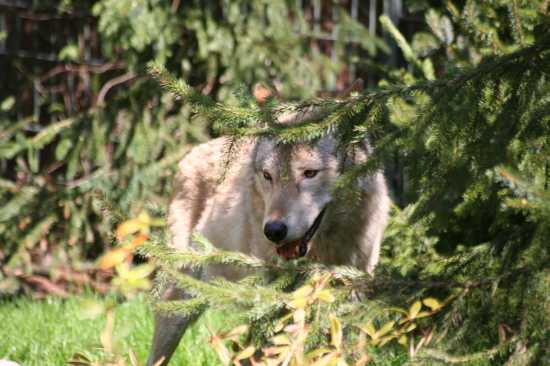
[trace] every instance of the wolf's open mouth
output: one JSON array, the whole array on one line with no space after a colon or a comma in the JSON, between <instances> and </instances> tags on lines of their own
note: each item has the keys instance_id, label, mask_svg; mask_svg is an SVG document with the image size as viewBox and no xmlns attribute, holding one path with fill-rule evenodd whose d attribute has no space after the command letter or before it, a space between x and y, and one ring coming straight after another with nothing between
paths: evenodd
<instances>
[{"instance_id":1,"label":"wolf's open mouth","mask_svg":"<svg viewBox=\"0 0 550 366\"><path fill-rule=\"evenodd\" d=\"M311 226L302 238L291 242L285 243L280 246L276 248L277 254L288 260L297 258L302 257L306 255L308 251L308 246L310 241L319 227L325 212L326 207L321 210L321 211Z\"/></svg>"}]
</instances>

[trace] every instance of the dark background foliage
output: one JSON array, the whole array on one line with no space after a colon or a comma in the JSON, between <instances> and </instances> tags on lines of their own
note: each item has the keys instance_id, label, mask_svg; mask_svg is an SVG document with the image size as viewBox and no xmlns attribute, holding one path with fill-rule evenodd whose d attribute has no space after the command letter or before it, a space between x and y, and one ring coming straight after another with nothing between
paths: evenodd
<instances>
[{"instance_id":1,"label":"dark background foliage","mask_svg":"<svg viewBox=\"0 0 550 366\"><path fill-rule=\"evenodd\" d=\"M2 145L0 150L2 178L1 200L5 202L0 225L2 248L0 256L4 270L30 265L35 257L49 256L48 265L98 256L111 242L111 232L115 223L140 211L146 203L163 203L169 195L169 180L174 164L188 149L189 144L205 140L212 132L209 123L193 113L188 107L166 95L146 74L146 65L152 61L159 62L205 94L224 101L235 100L234 90L250 91L257 81L276 88L285 100L329 94L346 88L359 76L372 86L387 74L382 64L399 62L396 47L385 42L376 16L388 9L396 13L396 20L412 29L422 16L406 17L392 6L374 2L368 6L354 2L338 4L327 2L308 3L227 1L212 2L120 1L5 1L0 3L0 61Z\"/></svg>"}]
</instances>

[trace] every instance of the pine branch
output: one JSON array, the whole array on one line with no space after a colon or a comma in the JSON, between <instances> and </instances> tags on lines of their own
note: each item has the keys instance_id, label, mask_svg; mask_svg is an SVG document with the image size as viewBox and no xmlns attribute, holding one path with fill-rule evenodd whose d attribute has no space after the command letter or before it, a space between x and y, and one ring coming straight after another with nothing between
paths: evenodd
<instances>
[{"instance_id":1,"label":"pine branch","mask_svg":"<svg viewBox=\"0 0 550 366\"><path fill-rule=\"evenodd\" d=\"M177 301L163 301L155 303L154 307L156 311L167 313L173 313L183 317L189 317L200 314L204 310L207 308L208 302L201 298L194 298Z\"/></svg>"},{"instance_id":2,"label":"pine branch","mask_svg":"<svg viewBox=\"0 0 550 366\"><path fill-rule=\"evenodd\" d=\"M55 123L41 130L38 134L31 138L29 138L12 145L6 144L0 151L0 158L11 158L23 151L30 149L39 150L49 143L62 132L67 130L71 127L85 119L88 114L87 113L82 115L65 119ZM27 123L32 120L23 119L21 122ZM13 132L6 132L7 136Z\"/></svg>"},{"instance_id":3,"label":"pine branch","mask_svg":"<svg viewBox=\"0 0 550 366\"><path fill-rule=\"evenodd\" d=\"M439 350L428 348L421 349L420 353L421 354L415 357L422 360L433 360L447 363L448 364L452 364L465 363L483 360L490 359L507 349L512 345L517 343L519 341L518 337L513 337L506 341L492 348L482 351L467 355L455 356L457 355L451 355Z\"/></svg>"},{"instance_id":4,"label":"pine branch","mask_svg":"<svg viewBox=\"0 0 550 366\"><path fill-rule=\"evenodd\" d=\"M452 77L426 81L404 86L395 85L340 101L317 99L298 104L283 104L271 110L274 115L280 117L289 112L298 115L308 110L321 110L307 120L303 120L298 123L284 123L266 124L262 116L262 111L256 107L251 108L228 106L217 103L199 93L182 81L175 78L160 67L154 66L150 68L150 73L157 78L166 89L184 99L205 116L212 119L216 128L227 134L237 136L257 136L268 135L278 137L281 142L288 143L314 140L337 126L357 112L358 105L371 106L385 103L391 97L402 97L413 96L418 93L426 93L430 95L436 100L444 95L454 94L460 89L474 80L485 79L491 76L496 77L513 67L523 65L527 70L534 62L547 61L545 53L550 49L550 41L547 37L538 43L509 54L498 57L485 59L475 68L463 71Z\"/></svg>"},{"instance_id":5,"label":"pine branch","mask_svg":"<svg viewBox=\"0 0 550 366\"><path fill-rule=\"evenodd\" d=\"M185 274L177 270L167 267L162 267L162 270L168 274L175 282L176 286L181 288L194 297L199 299L196 304L206 303L216 307L227 307L254 306L257 302L266 303L282 303L290 298L288 294L260 287L256 287L252 289L244 285L236 283L230 283L221 279L212 280L208 282L201 281L190 275ZM251 289L254 293L254 297L249 297Z\"/></svg>"},{"instance_id":6,"label":"pine branch","mask_svg":"<svg viewBox=\"0 0 550 366\"><path fill-rule=\"evenodd\" d=\"M393 38L401 50L405 59L422 73L426 79L431 80L435 79L435 77L432 62L427 58L424 63L419 59L405 38L393 23L389 17L385 15L381 15L379 19L382 26Z\"/></svg>"},{"instance_id":7,"label":"pine branch","mask_svg":"<svg viewBox=\"0 0 550 366\"><path fill-rule=\"evenodd\" d=\"M210 264L230 264L253 269L264 268L270 268L271 265L260 259L237 252L224 251L215 247L202 236L198 234L194 234L192 238L193 247L186 251L179 250L167 246L161 238L157 238L151 243L144 245L138 249L139 254L149 258L155 259L161 262L169 265L184 266L190 268L198 268L206 266Z\"/></svg>"},{"instance_id":8,"label":"pine branch","mask_svg":"<svg viewBox=\"0 0 550 366\"><path fill-rule=\"evenodd\" d=\"M213 125L219 129L226 128L237 128L252 125L259 120L259 108L247 108L235 106L230 107L214 101L207 96L203 95L182 80L177 78L172 75L161 65L151 65L148 70L150 74L158 80L161 86L181 99L185 102L190 104L195 110L206 117L216 121L223 120L225 123L221 126Z\"/></svg>"}]
</instances>

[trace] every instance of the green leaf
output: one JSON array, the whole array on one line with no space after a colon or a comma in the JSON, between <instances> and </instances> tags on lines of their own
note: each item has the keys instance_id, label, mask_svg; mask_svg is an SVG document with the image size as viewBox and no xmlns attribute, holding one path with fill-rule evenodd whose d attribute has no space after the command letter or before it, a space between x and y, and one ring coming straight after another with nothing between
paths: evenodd
<instances>
[{"instance_id":1,"label":"green leaf","mask_svg":"<svg viewBox=\"0 0 550 366\"><path fill-rule=\"evenodd\" d=\"M40 159L40 152L41 151L30 148L27 152L27 156L30 169L33 173L37 173L39 171Z\"/></svg>"},{"instance_id":2,"label":"green leaf","mask_svg":"<svg viewBox=\"0 0 550 366\"><path fill-rule=\"evenodd\" d=\"M5 112L11 110L15 103L15 98L12 96L10 96L5 99L4 99L0 105L0 110Z\"/></svg>"},{"instance_id":3,"label":"green leaf","mask_svg":"<svg viewBox=\"0 0 550 366\"><path fill-rule=\"evenodd\" d=\"M60 60L69 61L74 61L78 60L79 56L79 50L78 45L74 44L75 43L70 43L60 50L59 54L58 56Z\"/></svg>"},{"instance_id":4,"label":"green leaf","mask_svg":"<svg viewBox=\"0 0 550 366\"><path fill-rule=\"evenodd\" d=\"M69 136L69 138L65 138L63 139L57 144L55 152L55 156L58 161L63 161L69 152L71 147L73 146L72 140Z\"/></svg>"}]
</instances>

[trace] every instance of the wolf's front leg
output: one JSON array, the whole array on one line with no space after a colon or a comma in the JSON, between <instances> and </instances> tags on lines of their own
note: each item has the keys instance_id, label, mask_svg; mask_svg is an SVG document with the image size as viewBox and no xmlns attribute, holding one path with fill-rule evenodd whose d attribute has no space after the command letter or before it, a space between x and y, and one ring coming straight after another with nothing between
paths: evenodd
<instances>
[{"instance_id":1,"label":"wolf's front leg","mask_svg":"<svg viewBox=\"0 0 550 366\"><path fill-rule=\"evenodd\" d=\"M181 338L185 331L200 315L200 312L191 316L180 316L172 314L155 313L155 317L154 332L152 344L147 362L147 366L162 366L167 365L179 343ZM170 286L164 292L162 296L162 301L175 300L181 300L191 297L182 290L174 286Z\"/></svg>"}]
</instances>

